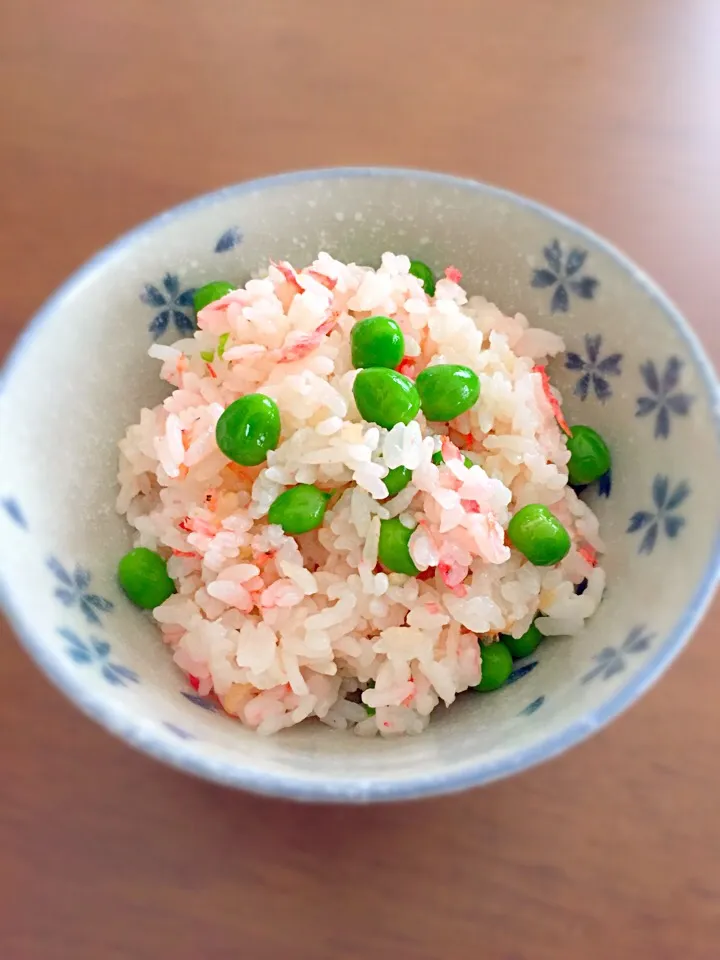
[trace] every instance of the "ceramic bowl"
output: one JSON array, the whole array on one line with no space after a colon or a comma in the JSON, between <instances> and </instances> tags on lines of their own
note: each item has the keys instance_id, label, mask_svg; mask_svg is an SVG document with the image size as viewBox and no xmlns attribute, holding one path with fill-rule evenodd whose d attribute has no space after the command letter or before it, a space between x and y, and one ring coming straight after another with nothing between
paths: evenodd
<instances>
[{"instance_id":1,"label":"ceramic bowl","mask_svg":"<svg viewBox=\"0 0 720 960\"><path fill-rule=\"evenodd\" d=\"M418 797L472 787L532 766L579 742L625 709L661 674L686 642L711 597L718 573L718 389L713 371L685 320L652 281L608 243L557 213L508 192L451 176L391 169L337 169L289 174L234 186L189 202L144 224L95 256L44 305L18 342L3 372L0 401L0 570L4 606L24 646L54 683L86 713L132 745L182 770L231 786L303 800L364 801ZM172 340L193 328L192 289L220 276L240 284L271 257L307 264L322 249L342 259L374 264L386 249L425 260L437 271L452 263L461 269L469 292L485 294L507 313L519 311L565 338L569 352L550 369L570 421L592 424L607 438L614 457L613 471L590 496L606 543L607 596L582 635L549 640L515 669L506 688L489 695L464 694L449 710L438 708L428 730L418 737L366 740L310 722L271 738L257 736L196 695L172 661L152 622L125 599L115 580L116 561L131 545L130 531L116 512L116 443L142 406L155 404L164 394L157 363L146 356L153 339Z\"/></svg>"}]
</instances>

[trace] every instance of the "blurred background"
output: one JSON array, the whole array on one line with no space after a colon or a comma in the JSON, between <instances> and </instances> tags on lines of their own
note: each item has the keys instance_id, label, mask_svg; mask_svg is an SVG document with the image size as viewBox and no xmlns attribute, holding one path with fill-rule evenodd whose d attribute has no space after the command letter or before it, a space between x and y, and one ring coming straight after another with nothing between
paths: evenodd
<instances>
[{"instance_id":1,"label":"blurred background","mask_svg":"<svg viewBox=\"0 0 720 960\"><path fill-rule=\"evenodd\" d=\"M716 0L442 0L308 0L0 0L0 349L2 353L52 289L98 248L138 222L193 195L248 178L299 167L378 164L433 168L495 183L552 205L610 238L655 277L687 315L716 363L720 355L718 241L720 214L720 2ZM234 957L453 960L476 957L528 960L716 957L720 933L720 829L715 815L720 737L716 685L720 660L717 604L689 649L658 687L607 732L548 766L462 797L376 809L312 809L252 798L184 778L115 742L70 707L29 662L2 625L4 693L0 700L0 956L9 960L142 960Z\"/></svg>"}]
</instances>

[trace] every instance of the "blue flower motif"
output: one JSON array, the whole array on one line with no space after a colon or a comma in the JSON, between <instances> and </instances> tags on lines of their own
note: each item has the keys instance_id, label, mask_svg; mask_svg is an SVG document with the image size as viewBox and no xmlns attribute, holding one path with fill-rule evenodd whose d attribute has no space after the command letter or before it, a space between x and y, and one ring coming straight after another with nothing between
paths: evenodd
<instances>
[{"instance_id":1,"label":"blue flower motif","mask_svg":"<svg viewBox=\"0 0 720 960\"><path fill-rule=\"evenodd\" d=\"M538 661L532 661L518 667L513 670L506 681L506 686L514 683L535 669L538 664Z\"/></svg>"},{"instance_id":2,"label":"blue flower motif","mask_svg":"<svg viewBox=\"0 0 720 960\"><path fill-rule=\"evenodd\" d=\"M181 691L182 696L195 705L209 712L216 712L217 709L214 703L210 700L198 694Z\"/></svg>"},{"instance_id":3,"label":"blue flower motif","mask_svg":"<svg viewBox=\"0 0 720 960\"><path fill-rule=\"evenodd\" d=\"M0 504L13 522L22 529L27 529L28 526L27 521L17 501L10 496L0 500Z\"/></svg>"},{"instance_id":4,"label":"blue flower motif","mask_svg":"<svg viewBox=\"0 0 720 960\"><path fill-rule=\"evenodd\" d=\"M133 670L109 660L110 644L91 636L86 640L81 639L75 632L67 628L59 628L58 632L67 642L66 652L75 663L83 665L92 665L99 669L102 676L109 684L116 686L125 686L129 683L139 683L139 677Z\"/></svg>"},{"instance_id":5,"label":"blue flower motif","mask_svg":"<svg viewBox=\"0 0 720 960\"><path fill-rule=\"evenodd\" d=\"M687 416L695 397L677 390L684 361L673 355L668 360L662 373L658 371L654 362L649 360L639 368L650 395L637 397L636 417L644 417L654 413L655 419L654 438L667 438L670 432L671 422L671 415Z\"/></svg>"},{"instance_id":6,"label":"blue flower motif","mask_svg":"<svg viewBox=\"0 0 720 960\"><path fill-rule=\"evenodd\" d=\"M220 237L214 247L214 252L219 253L226 252L233 249L243 241L243 235L237 226L230 226Z\"/></svg>"},{"instance_id":7,"label":"blue flower motif","mask_svg":"<svg viewBox=\"0 0 720 960\"><path fill-rule=\"evenodd\" d=\"M592 388L598 399L602 402L606 401L613 393L607 377L612 376L620 376L621 370L622 354L616 352L601 359L602 335L591 336L586 334L584 338L586 357L574 352L566 352L566 369L582 372L575 386L574 392L582 401L586 400Z\"/></svg>"},{"instance_id":8,"label":"blue flower motif","mask_svg":"<svg viewBox=\"0 0 720 960\"><path fill-rule=\"evenodd\" d=\"M680 482L671 493L669 476L655 475L651 492L656 512L639 510L631 516L626 533L634 533L644 529L645 532L637 552L650 554L654 550L659 532L663 529L668 538L675 539L685 523L685 519L675 512L690 494L691 488L687 481Z\"/></svg>"},{"instance_id":9,"label":"blue flower motif","mask_svg":"<svg viewBox=\"0 0 720 960\"><path fill-rule=\"evenodd\" d=\"M579 275L588 255L587 251L573 246L566 258L559 240L555 239L542 250L548 267L534 270L531 283L534 288L554 288L550 306L551 312L568 312L570 300L568 290L583 299L593 299L599 282L596 278L585 275Z\"/></svg>"},{"instance_id":10,"label":"blue flower motif","mask_svg":"<svg viewBox=\"0 0 720 960\"><path fill-rule=\"evenodd\" d=\"M546 699L544 695L541 695L531 702L524 708L520 711L519 716L530 716L536 712L544 703Z\"/></svg>"},{"instance_id":11,"label":"blue flower motif","mask_svg":"<svg viewBox=\"0 0 720 960\"><path fill-rule=\"evenodd\" d=\"M619 647L604 647L594 658L596 665L580 679L583 684L591 681L597 677L607 680L625 669L628 656L640 653L648 649L656 634L647 632L644 624L633 628Z\"/></svg>"},{"instance_id":12,"label":"blue flower motif","mask_svg":"<svg viewBox=\"0 0 720 960\"><path fill-rule=\"evenodd\" d=\"M180 739L186 740L195 739L194 735L180 727L170 722L163 721L163 725L172 733Z\"/></svg>"},{"instance_id":13,"label":"blue flower motif","mask_svg":"<svg viewBox=\"0 0 720 960\"><path fill-rule=\"evenodd\" d=\"M610 495L612 487L612 471L611 468L604 474L597 479L597 490L598 496L608 498ZM585 484L572 486L576 494L579 496L591 485Z\"/></svg>"},{"instance_id":14,"label":"blue flower motif","mask_svg":"<svg viewBox=\"0 0 720 960\"><path fill-rule=\"evenodd\" d=\"M67 607L78 605L89 623L98 625L102 622L97 613L107 613L113 609L113 603L105 598L87 591L92 577L89 572L77 565L72 574L55 558L50 556L47 561L47 566L58 580L60 585L55 589L55 596Z\"/></svg>"},{"instance_id":15,"label":"blue flower motif","mask_svg":"<svg viewBox=\"0 0 720 960\"><path fill-rule=\"evenodd\" d=\"M152 308L162 308L154 317L148 327L155 341L166 332L171 320L181 336L191 335L195 328L194 314L188 315L187 310L192 308L195 288L190 288L181 292L179 280L176 275L168 273L162 279L163 292L152 284L146 284L144 291L140 296L141 301Z\"/></svg>"},{"instance_id":16,"label":"blue flower motif","mask_svg":"<svg viewBox=\"0 0 720 960\"><path fill-rule=\"evenodd\" d=\"M598 495L607 498L609 498L612 488L612 471L610 467L607 472L600 477L597 482L598 486L597 487Z\"/></svg>"}]
</instances>

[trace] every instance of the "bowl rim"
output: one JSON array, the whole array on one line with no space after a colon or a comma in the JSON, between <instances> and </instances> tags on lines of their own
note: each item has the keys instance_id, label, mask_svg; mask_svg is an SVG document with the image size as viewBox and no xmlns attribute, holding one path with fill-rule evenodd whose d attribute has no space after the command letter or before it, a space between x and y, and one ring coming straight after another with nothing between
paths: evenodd
<instances>
[{"instance_id":1,"label":"bowl rim","mask_svg":"<svg viewBox=\"0 0 720 960\"><path fill-rule=\"evenodd\" d=\"M49 679L89 717L139 750L179 770L213 782L270 796L313 802L360 802L413 799L456 792L494 781L545 762L581 742L613 720L652 686L684 647L708 608L720 577L720 534L717 530L710 558L693 596L661 645L634 676L598 707L571 721L562 729L514 752L491 761L480 757L446 773L419 773L394 782L371 778L354 781L325 781L297 774L260 771L243 763L243 753L238 753L237 762L202 755L193 749L193 740L171 739L165 734L157 735L161 724L121 712L99 692L85 686L69 668L64 668L34 631L25 613L17 606L7 585L0 578L0 604L22 645ZM194 211L248 193L315 180L378 178L410 179L479 192L533 211L560 227L570 230L600 249L625 270L677 329L700 373L709 399L717 439L720 443L720 387L712 365L698 339L679 310L659 286L623 252L595 232L554 209L504 188L445 173L400 167L358 167L353 166L296 170L240 182L193 198L152 217L117 238L86 261L45 300L17 338L0 370L0 396L22 354L55 310L117 254L176 219Z\"/></svg>"}]
</instances>

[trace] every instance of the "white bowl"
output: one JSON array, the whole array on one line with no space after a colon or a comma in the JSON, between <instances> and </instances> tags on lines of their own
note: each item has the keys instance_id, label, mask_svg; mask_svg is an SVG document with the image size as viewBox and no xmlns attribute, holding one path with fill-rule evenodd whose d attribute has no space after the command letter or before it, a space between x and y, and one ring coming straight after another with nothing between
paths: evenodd
<instances>
[{"instance_id":1,"label":"white bowl","mask_svg":"<svg viewBox=\"0 0 720 960\"><path fill-rule=\"evenodd\" d=\"M658 288L619 252L582 227L545 208L502 190L442 175L401 170L340 169L296 173L238 185L187 203L146 223L94 257L45 304L19 341L4 369L0 397L0 568L3 602L21 640L45 672L80 708L129 743L178 768L218 782L269 794L308 800L361 801L415 797L457 790L508 775L561 752L602 726L641 695L684 645L711 597L718 573L718 390L713 371L687 324ZM464 694L449 710L438 708L428 730L418 737L367 740L310 723L270 738L257 736L195 696L170 658L153 623L125 599L115 580L116 563L131 542L129 529L114 510L117 441L142 406L159 402L164 390L146 350L162 327L168 340L193 322L188 290L218 277L241 283L271 257L307 264L322 249L344 260L375 264L384 250L409 253L439 270L452 263L462 270L468 291L485 294L508 313L520 311L566 338L569 352L550 372L564 394L567 419L596 426L608 440L614 456L612 488L590 494L606 544L607 596L582 636L548 640L512 674L513 684L491 695Z\"/></svg>"}]
</instances>

